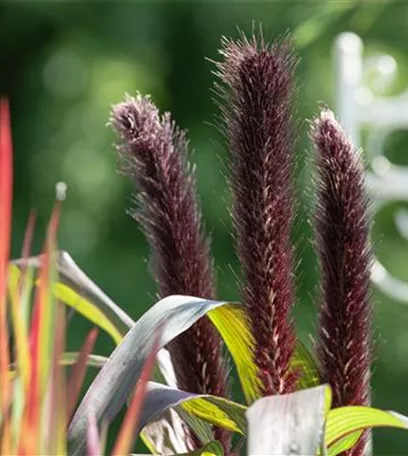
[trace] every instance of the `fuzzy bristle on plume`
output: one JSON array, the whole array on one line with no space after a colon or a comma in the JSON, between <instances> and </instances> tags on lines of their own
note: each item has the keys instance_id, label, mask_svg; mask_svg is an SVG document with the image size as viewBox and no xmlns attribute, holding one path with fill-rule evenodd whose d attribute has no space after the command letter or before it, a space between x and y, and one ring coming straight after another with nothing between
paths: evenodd
<instances>
[{"instance_id":1,"label":"fuzzy bristle on plume","mask_svg":"<svg viewBox=\"0 0 408 456\"><path fill-rule=\"evenodd\" d=\"M125 101L113 107L110 121L121 141L117 148L122 171L133 180L138 191L135 198L136 202L130 213L140 224L150 244L153 272L159 288L160 297L176 294L181 294L214 299L213 266L209 250L209 241L203 234L201 216L196 197L196 187L194 175L187 161L187 142L184 131L177 129L168 112L161 116L149 97L139 95L134 98L126 97ZM220 336L205 316L169 345L169 349L174 363L179 388L190 392L211 394L224 397L228 396L227 370L223 356ZM229 432L216 428L216 436L223 442L225 449L229 450Z\"/></svg>"},{"instance_id":2,"label":"fuzzy bristle on plume","mask_svg":"<svg viewBox=\"0 0 408 456\"><path fill-rule=\"evenodd\" d=\"M293 194L291 182L293 167L294 130L293 125L293 96L296 91L294 76L297 60L287 39L269 46L261 39L243 37L237 41L223 40L223 46L220 52L223 60L216 64L221 83L215 87L219 96L222 116L231 156L231 183L234 201L233 212L237 248L244 275L242 290L243 300L249 311L255 342L255 357L264 394L279 394L293 392L297 377L290 369L290 361L295 345L295 335L290 314L294 301L293 268L293 250L290 239L293 216Z\"/></svg>"},{"instance_id":3,"label":"fuzzy bristle on plume","mask_svg":"<svg viewBox=\"0 0 408 456\"><path fill-rule=\"evenodd\" d=\"M321 373L321 380L330 384L333 391L333 406L362 405L370 405L370 367L372 359L372 336L371 320L372 308L369 285L370 281L371 253L369 236L371 223L368 198L365 191L364 168L360 155L338 123L331 111L324 109L314 121L311 134L317 154L316 162L317 170L317 206L315 220L315 230L316 244L320 259L321 275L321 300L318 344L317 348ZM364 436L358 444L345 454L359 456L364 454L367 435Z\"/></svg>"}]
</instances>

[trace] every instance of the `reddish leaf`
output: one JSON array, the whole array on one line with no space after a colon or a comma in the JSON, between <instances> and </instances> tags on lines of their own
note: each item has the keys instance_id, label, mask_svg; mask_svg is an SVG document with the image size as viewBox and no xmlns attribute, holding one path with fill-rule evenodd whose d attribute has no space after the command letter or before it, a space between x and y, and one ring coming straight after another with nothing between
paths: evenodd
<instances>
[{"instance_id":1,"label":"reddish leaf","mask_svg":"<svg viewBox=\"0 0 408 456\"><path fill-rule=\"evenodd\" d=\"M99 435L96 418L91 409L88 416L88 420L87 443L87 456L99 456L102 454Z\"/></svg>"},{"instance_id":2,"label":"reddish leaf","mask_svg":"<svg viewBox=\"0 0 408 456\"><path fill-rule=\"evenodd\" d=\"M34 232L36 219L36 215L34 211L31 211L26 228L24 238L22 252L22 259L26 260L30 257L31 248ZM21 287L24 277L27 266L24 262L21 268L21 272L19 288L21 291Z\"/></svg>"},{"instance_id":3,"label":"reddish leaf","mask_svg":"<svg viewBox=\"0 0 408 456\"><path fill-rule=\"evenodd\" d=\"M0 413L3 417L3 432L1 450L5 453L10 452L10 437L7 431L8 427L8 410L11 394L11 386L8 374L8 366L10 361L7 324L6 317L7 313L6 306L6 295L7 273L9 257L11 228L12 204L12 147L11 132L8 101L5 99L0 99Z\"/></svg>"},{"instance_id":4,"label":"reddish leaf","mask_svg":"<svg viewBox=\"0 0 408 456\"><path fill-rule=\"evenodd\" d=\"M67 386L67 412L68 422L70 421L79 397L84 380L87 368L87 361L89 356L92 352L98 335L98 328L93 328L88 334L79 354L76 362L73 366L70 374Z\"/></svg>"},{"instance_id":5,"label":"reddish leaf","mask_svg":"<svg viewBox=\"0 0 408 456\"><path fill-rule=\"evenodd\" d=\"M61 304L57 303L57 309L55 330L54 339L54 347L51 384L51 399L49 407L49 412L50 420L49 424L51 432L49 452L52 454L66 454L66 417L65 413L66 407L66 396L65 373L64 368L59 364L64 351L65 343L65 332L66 328L65 319L65 309Z\"/></svg>"},{"instance_id":6,"label":"reddish leaf","mask_svg":"<svg viewBox=\"0 0 408 456\"><path fill-rule=\"evenodd\" d=\"M142 372L137 383L136 388L129 407L123 422L112 452L112 456L119 456L130 453L136 439L136 429L139 419L146 392L146 388L154 367L156 355L158 350L159 342L159 336L158 334L152 350L146 361ZM160 334L160 329L158 333Z\"/></svg>"},{"instance_id":7,"label":"reddish leaf","mask_svg":"<svg viewBox=\"0 0 408 456\"><path fill-rule=\"evenodd\" d=\"M25 428L31 437L22 442L23 448L21 450L27 454L34 454L38 453L38 441L36 437L39 435L39 427L41 415L41 410L47 380L48 352L50 338L48 323L50 316L50 287L49 283L50 279L50 261L55 247L60 208L58 201L52 213L48 228L44 255L41 257L41 265L39 277L39 284L36 291L30 334L30 347L32 368L31 375L31 381L28 388L25 412Z\"/></svg>"}]
</instances>

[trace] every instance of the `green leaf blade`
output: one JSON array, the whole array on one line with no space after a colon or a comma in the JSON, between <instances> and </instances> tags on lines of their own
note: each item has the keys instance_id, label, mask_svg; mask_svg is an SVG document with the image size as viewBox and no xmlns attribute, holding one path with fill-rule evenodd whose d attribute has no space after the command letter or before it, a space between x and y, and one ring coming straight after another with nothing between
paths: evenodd
<instances>
[{"instance_id":1,"label":"green leaf blade","mask_svg":"<svg viewBox=\"0 0 408 456\"><path fill-rule=\"evenodd\" d=\"M365 429L380 427L390 427L408 430L408 418L395 412L385 411L369 407L357 406L338 407L329 412L326 428L326 433L325 438L329 456L335 456L351 448L358 440Z\"/></svg>"}]
</instances>

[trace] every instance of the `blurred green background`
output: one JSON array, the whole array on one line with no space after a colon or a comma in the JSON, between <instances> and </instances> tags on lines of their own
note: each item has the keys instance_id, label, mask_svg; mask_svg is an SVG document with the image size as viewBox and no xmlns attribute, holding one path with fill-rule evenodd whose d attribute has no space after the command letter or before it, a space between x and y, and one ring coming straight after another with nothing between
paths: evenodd
<instances>
[{"instance_id":1,"label":"blurred green background","mask_svg":"<svg viewBox=\"0 0 408 456\"><path fill-rule=\"evenodd\" d=\"M60 247L68 251L82 268L119 304L136 319L155 299L156 287L149 274L147 245L136 223L126 214L133 186L115 173L114 136L106 125L111 104L120 101L125 93L149 93L162 110L170 110L180 126L189 130L192 158L197 165L198 184L206 226L212 237L212 249L216 265L219 297L231 300L239 299L235 274L239 269L233 246L229 208L230 197L224 177L226 154L224 141L216 127L217 106L212 100L213 64L204 58L216 59L221 35L237 37L237 26L251 33L253 21L262 22L265 37L270 40L291 29L300 53L298 110L301 120L312 118L321 100L333 106L334 86L333 43L338 33L349 30L358 33L364 39L366 55L384 51L394 55L399 67L399 75L392 88L395 93L406 88L408 79L408 3L374 2L152 2L67 2L47 1L3 2L0 19L0 92L11 98L15 160L13 255L18 256L29 211L35 208L37 221L34 251L40 251L55 192L55 182L62 180L68 184L68 199L64 204L59 239ZM376 406L408 413L408 308L375 292L376 361L373 376L373 401ZM310 341L316 314L315 292L318 279L308 220L311 211L310 178L308 159L307 123L303 122L296 150L298 167L298 212L294 235L299 263L297 272L298 288L296 322L305 341ZM374 240L379 257L396 277L408 280L408 241L398 234L393 221L394 210L405 203L397 202L386 207L375 217ZM375 431L375 455L408 454L408 436L401 431ZM408 134L400 130L387 141L387 153L396 163L408 165ZM69 349L78 348L89 324L75 315L70 328ZM109 353L113 344L102 334L97 345L98 353Z\"/></svg>"}]
</instances>

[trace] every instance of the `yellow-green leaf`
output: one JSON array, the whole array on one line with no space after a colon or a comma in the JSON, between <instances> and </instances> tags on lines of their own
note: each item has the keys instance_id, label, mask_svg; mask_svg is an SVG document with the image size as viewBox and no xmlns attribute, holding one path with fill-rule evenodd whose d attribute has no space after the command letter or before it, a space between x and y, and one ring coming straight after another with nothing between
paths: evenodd
<instances>
[{"instance_id":1,"label":"yellow-green leaf","mask_svg":"<svg viewBox=\"0 0 408 456\"><path fill-rule=\"evenodd\" d=\"M230 305L215 308L206 314L218 330L226 345L235 363L246 401L250 404L261 396L261 384L257 374L257 369L253 356L254 341L245 311L244 307L239 305L229 304Z\"/></svg>"},{"instance_id":2,"label":"yellow-green leaf","mask_svg":"<svg viewBox=\"0 0 408 456\"><path fill-rule=\"evenodd\" d=\"M59 277L59 281L53 281L53 296L59 300L77 311L90 321L105 331L112 337L116 344L120 343L124 336L133 325L134 321L101 290L76 264L67 252L60 251L57 253L56 270ZM11 290L15 288L21 274L19 268L28 267L38 270L40 269L42 255L23 259L14 260L10 263L9 270L9 286ZM34 280L32 284L38 285L38 280Z\"/></svg>"},{"instance_id":3,"label":"yellow-green leaf","mask_svg":"<svg viewBox=\"0 0 408 456\"><path fill-rule=\"evenodd\" d=\"M15 268L10 268L8 280L9 280L9 291L10 299L11 317L15 340L16 360L16 364L22 380L24 387L27 388L29 381L31 366L28 332L28 322L23 318L22 311L20 304L18 289L19 278L20 274L18 268L14 267Z\"/></svg>"},{"instance_id":4,"label":"yellow-green leaf","mask_svg":"<svg viewBox=\"0 0 408 456\"><path fill-rule=\"evenodd\" d=\"M105 331L112 337L116 344L118 344L122 341L123 337L116 327L112 323L101 310L100 310L90 301L82 297L75 290L60 282L58 283L54 283L53 288L53 293L56 298L68 306L73 308L91 322Z\"/></svg>"},{"instance_id":5,"label":"yellow-green leaf","mask_svg":"<svg viewBox=\"0 0 408 456\"><path fill-rule=\"evenodd\" d=\"M379 427L392 427L402 429L408 429L408 418L395 412L385 411L369 407L357 406L350 406L332 409L329 413L326 428L325 438L329 456L335 456L352 447L357 441L365 429Z\"/></svg>"},{"instance_id":6,"label":"yellow-green leaf","mask_svg":"<svg viewBox=\"0 0 408 456\"><path fill-rule=\"evenodd\" d=\"M245 415L246 407L228 400L219 397L211 396L206 396L202 398L192 399L181 404L181 407L189 413L214 425L245 435L246 429L246 422Z\"/></svg>"}]
</instances>

